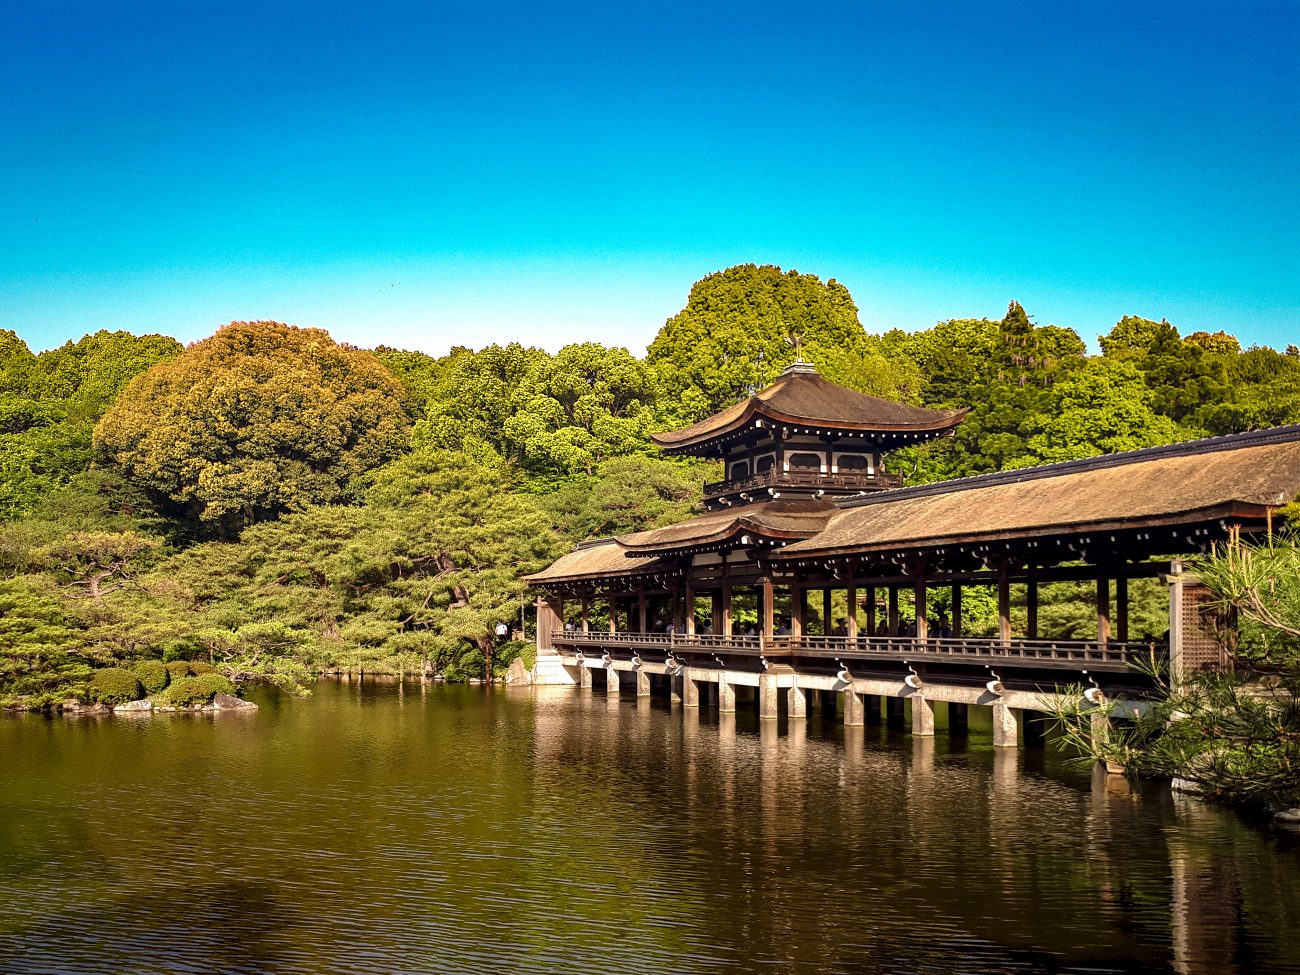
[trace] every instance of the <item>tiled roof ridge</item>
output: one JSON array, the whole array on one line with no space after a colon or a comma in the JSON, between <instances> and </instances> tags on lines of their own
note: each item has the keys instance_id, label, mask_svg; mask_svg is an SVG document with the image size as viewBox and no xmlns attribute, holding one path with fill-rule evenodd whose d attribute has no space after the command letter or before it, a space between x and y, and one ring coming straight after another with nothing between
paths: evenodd
<instances>
[{"instance_id":1,"label":"tiled roof ridge","mask_svg":"<svg viewBox=\"0 0 1300 975\"><path fill-rule=\"evenodd\" d=\"M1240 433L1224 435L1079 459L983 474L925 484L873 492L868 496L843 499L835 502L840 508L853 508L914 498L1060 476L1066 474L1120 467L1168 457L1192 456L1251 446L1300 441L1300 423Z\"/></svg>"}]
</instances>

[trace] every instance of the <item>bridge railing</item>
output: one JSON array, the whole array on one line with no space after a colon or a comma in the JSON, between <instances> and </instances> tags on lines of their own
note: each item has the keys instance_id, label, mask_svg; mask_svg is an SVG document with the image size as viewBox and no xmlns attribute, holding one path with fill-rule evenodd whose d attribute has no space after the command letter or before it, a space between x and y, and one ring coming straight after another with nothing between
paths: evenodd
<instances>
[{"instance_id":1,"label":"bridge railing","mask_svg":"<svg viewBox=\"0 0 1300 975\"><path fill-rule=\"evenodd\" d=\"M926 660L980 663L1000 661L1025 665L1076 666L1086 669L1124 670L1166 651L1162 645L1140 642L1059 640L1014 638L1006 641L995 638L870 636L769 636L659 633L567 631L552 638L556 648L615 650L619 648L660 650L665 653L702 653L754 657L841 660Z\"/></svg>"}]
</instances>

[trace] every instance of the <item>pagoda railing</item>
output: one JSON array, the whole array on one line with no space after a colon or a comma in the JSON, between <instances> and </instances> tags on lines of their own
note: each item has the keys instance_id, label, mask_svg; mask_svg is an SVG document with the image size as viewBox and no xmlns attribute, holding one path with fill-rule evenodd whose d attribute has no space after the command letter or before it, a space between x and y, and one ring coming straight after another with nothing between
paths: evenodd
<instances>
[{"instance_id":1,"label":"pagoda railing","mask_svg":"<svg viewBox=\"0 0 1300 975\"><path fill-rule=\"evenodd\" d=\"M785 472L772 469L742 478L706 483L703 489L704 497L712 497L750 490L764 490L768 488L822 488L873 490L902 487L904 480L901 475L880 472L852 471L842 471L835 473L824 473L809 469L797 469Z\"/></svg>"},{"instance_id":2,"label":"pagoda railing","mask_svg":"<svg viewBox=\"0 0 1300 975\"><path fill-rule=\"evenodd\" d=\"M1146 667L1167 650L1163 645L1139 642L1019 639L949 637L835 636L779 636L567 631L553 636L554 647L584 651L588 648L609 652L621 650L658 652L666 656L697 654L775 659L824 660L830 662L884 660L985 664L995 662L1028 666L1062 667L1114 672Z\"/></svg>"}]
</instances>

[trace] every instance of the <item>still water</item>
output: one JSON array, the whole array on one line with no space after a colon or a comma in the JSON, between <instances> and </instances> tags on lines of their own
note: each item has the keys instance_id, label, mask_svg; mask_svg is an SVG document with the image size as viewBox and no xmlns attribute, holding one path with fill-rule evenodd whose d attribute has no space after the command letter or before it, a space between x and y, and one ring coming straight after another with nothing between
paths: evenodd
<instances>
[{"instance_id":1,"label":"still water","mask_svg":"<svg viewBox=\"0 0 1300 975\"><path fill-rule=\"evenodd\" d=\"M967 742L810 720L761 724L750 712L730 717L564 689L496 689L322 683L308 702L262 696L258 713L143 718L0 717L0 972L33 972L684 972L1006 973L1108 972L1300 973L1300 837L1153 790L1141 793L1077 770L1047 750L992 750L989 731L975 723Z\"/></svg>"}]
</instances>

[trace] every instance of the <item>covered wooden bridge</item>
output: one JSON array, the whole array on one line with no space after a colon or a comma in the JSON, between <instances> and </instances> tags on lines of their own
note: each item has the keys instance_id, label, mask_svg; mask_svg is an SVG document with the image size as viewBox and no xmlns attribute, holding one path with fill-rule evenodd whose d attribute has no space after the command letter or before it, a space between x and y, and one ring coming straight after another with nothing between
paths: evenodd
<instances>
[{"instance_id":1,"label":"covered wooden bridge","mask_svg":"<svg viewBox=\"0 0 1300 975\"><path fill-rule=\"evenodd\" d=\"M666 449L718 457L733 477L706 496L707 513L669 528L584 543L529 580L539 591L537 680L591 686L593 670L604 672L609 690L648 694L657 682L686 707L711 704L734 711L736 687L754 686L760 717L806 714L811 690L822 708L842 703L845 722L862 723L879 719L881 698L894 721L909 700L914 734L932 734L935 702L946 702L950 726L962 726L970 703L993 708L995 742L1015 745L1019 712L1039 709L1066 684L1137 702L1150 691L1153 669L1181 672L1222 662L1206 594L1181 562L1235 533L1267 532L1274 512L1300 492L1300 427L1282 428L908 488L897 487L880 469L888 448L946 434L962 417L891 404L836 387L801 364L750 400L682 432L659 438ZM1055 639L1039 633L1039 587L1065 581L1086 582L1094 598L1096 628L1083 639ZM1136 633L1130 624L1130 582L1157 579L1168 595L1167 627ZM976 585L996 593L997 632L966 634L962 597Z\"/></svg>"}]
</instances>

